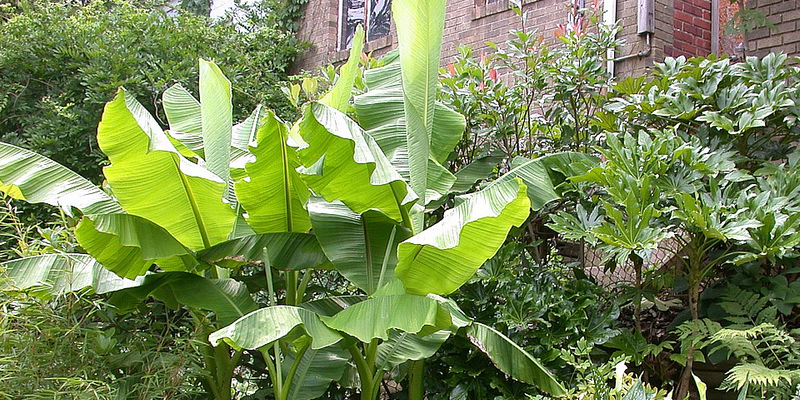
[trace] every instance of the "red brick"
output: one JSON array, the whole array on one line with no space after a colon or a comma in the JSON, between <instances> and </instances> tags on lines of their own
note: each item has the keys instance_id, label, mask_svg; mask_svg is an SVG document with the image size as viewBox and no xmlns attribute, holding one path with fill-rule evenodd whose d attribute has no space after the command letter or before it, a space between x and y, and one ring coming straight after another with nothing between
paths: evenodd
<instances>
[{"instance_id":1,"label":"red brick","mask_svg":"<svg viewBox=\"0 0 800 400\"><path fill-rule=\"evenodd\" d=\"M693 16L684 12L680 11L676 11L675 14L675 19L683 22L688 24L692 24L693 22Z\"/></svg>"}]
</instances>

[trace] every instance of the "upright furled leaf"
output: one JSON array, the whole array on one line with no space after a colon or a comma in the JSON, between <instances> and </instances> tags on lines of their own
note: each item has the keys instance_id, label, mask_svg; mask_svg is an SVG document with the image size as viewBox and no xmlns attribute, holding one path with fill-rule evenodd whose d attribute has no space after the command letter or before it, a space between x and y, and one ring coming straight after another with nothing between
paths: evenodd
<instances>
[{"instance_id":1,"label":"upright furled leaf","mask_svg":"<svg viewBox=\"0 0 800 400\"><path fill-rule=\"evenodd\" d=\"M486 354L501 371L520 381L535 385L542 390L556 396L562 396L566 394L566 390L544 366L535 358L504 335L488 326L475 322L467 328L467 335L470 341L480 350Z\"/></svg>"},{"instance_id":2,"label":"upright furled leaf","mask_svg":"<svg viewBox=\"0 0 800 400\"><path fill-rule=\"evenodd\" d=\"M52 160L30 151L5 143L0 143L0 190L13 198L23 200L32 203L45 203L63 208L67 213L71 212L70 207L74 207L86 214L91 213L119 213L124 212L117 202L99 188L84 178Z\"/></svg>"},{"instance_id":3,"label":"upright furled leaf","mask_svg":"<svg viewBox=\"0 0 800 400\"><path fill-rule=\"evenodd\" d=\"M128 214L106 214L83 217L75 231L76 237L83 248L107 269L122 277L131 279L145 274L153 264L158 264L163 270L182 271L190 271L198 264L192 253L163 228L143 218Z\"/></svg>"},{"instance_id":4,"label":"upright furled leaf","mask_svg":"<svg viewBox=\"0 0 800 400\"><path fill-rule=\"evenodd\" d=\"M359 123L375 140L404 179L409 180L409 157L403 91L401 80L400 64L395 62L388 65L365 72L365 80L369 91L356 97L354 104ZM461 138L466 124L464 117L436 101L432 131L430 138L430 156L428 160L427 189L432 198L425 197L428 202L435 200L448 191L455 179L451 173L439 164L446 161L452 150Z\"/></svg>"},{"instance_id":5,"label":"upright furled leaf","mask_svg":"<svg viewBox=\"0 0 800 400\"><path fill-rule=\"evenodd\" d=\"M296 170L300 165L294 148L287 146L288 130L284 123L274 115L273 111L268 111L263 124L257 131L257 146L249 148L255 157L255 161L246 164L247 177L234 185L239 202L247 212L247 223L257 233L284 232L306 232L311 228L308 214L304 206L310 194L305 184Z\"/></svg>"},{"instance_id":6,"label":"upright furled leaf","mask_svg":"<svg viewBox=\"0 0 800 400\"><path fill-rule=\"evenodd\" d=\"M424 295L429 293L446 294L453 292L466 282L484 262L493 256L503 243L512 226L520 226L529 215L530 201L526 194L526 186L518 179L496 182L481 191L462 196L463 201L457 206L445 212L441 221L400 244L398 250L398 264L395 273L403 283L408 293Z\"/></svg>"},{"instance_id":7,"label":"upright furled leaf","mask_svg":"<svg viewBox=\"0 0 800 400\"><path fill-rule=\"evenodd\" d=\"M321 349L332 345L342 340L342 336L325 325L316 314L311 311L302 308L291 306L278 305L259 309L245 315L229 325L211 334L208 339L215 346L224 341L233 347L239 349L258 349L284 337L289 334L299 326L312 338L311 349Z\"/></svg>"},{"instance_id":8,"label":"upright furled leaf","mask_svg":"<svg viewBox=\"0 0 800 400\"><path fill-rule=\"evenodd\" d=\"M178 153L151 115L130 95L120 88L114 100L107 104L98 129L98 143L111 162L110 166L104 167L104 173L118 201L127 212L147 219L164 228L190 250L198 250L226 240L233 228L236 216L230 206L222 201L225 185L221 179L202 167L190 162Z\"/></svg>"},{"instance_id":9,"label":"upright furled leaf","mask_svg":"<svg viewBox=\"0 0 800 400\"><path fill-rule=\"evenodd\" d=\"M359 64L364 42L365 33L362 26L358 25L353 39L348 60L340 69L338 80L326 95L319 102L343 112L347 111L354 83L359 72Z\"/></svg>"},{"instance_id":10,"label":"upright furled leaf","mask_svg":"<svg viewBox=\"0 0 800 400\"><path fill-rule=\"evenodd\" d=\"M231 146L232 128L232 95L230 82L215 64L201 59L199 68L200 74L200 103L202 123L204 152L207 169L221 178L225 182L229 181L230 173Z\"/></svg>"},{"instance_id":11,"label":"upright furled leaf","mask_svg":"<svg viewBox=\"0 0 800 400\"><path fill-rule=\"evenodd\" d=\"M303 118L299 121L298 132L305 143L298 149L297 153L302 165L298 170L309 188L328 201L340 200L353 211L359 214L371 209L378 210L397 222L407 219L408 211L416 197L409 191L406 183L394 169L373 139L354 122L344 114L332 108L319 103L312 103L305 108Z\"/></svg>"},{"instance_id":12,"label":"upright furled leaf","mask_svg":"<svg viewBox=\"0 0 800 400\"><path fill-rule=\"evenodd\" d=\"M314 232L327 256L339 272L368 295L372 295L380 286L382 274L384 283L393 278L397 258L396 249L398 244L410 236L409 230L376 211L368 211L362 214L356 214L339 201L330 203L318 198L312 198L308 206Z\"/></svg>"},{"instance_id":13,"label":"upright furled leaf","mask_svg":"<svg viewBox=\"0 0 800 400\"><path fill-rule=\"evenodd\" d=\"M77 291L91 287L95 293L101 294L137 286L141 283L142 278L135 280L123 279L106 269L91 256L84 254L64 253L60 254L47 254L29 257L8 261L2 264L2 276L9 278L9 281L2 281L1 287L19 289L26 289L40 287L46 287L46 293L50 296L57 296L65 293Z\"/></svg>"},{"instance_id":14,"label":"upright furled leaf","mask_svg":"<svg viewBox=\"0 0 800 400\"><path fill-rule=\"evenodd\" d=\"M433 126L434 110L438 87L438 76L445 11L445 0L398 0L392 3L392 11L395 21L403 21L396 24L398 37L406 120L407 139L409 154L409 171L412 189L422 199L422 204L426 204L427 174L427 165L430 152L430 138Z\"/></svg>"},{"instance_id":15,"label":"upright furled leaf","mask_svg":"<svg viewBox=\"0 0 800 400\"><path fill-rule=\"evenodd\" d=\"M209 279L195 274L182 272L164 272L145 276L139 286L126 289L115 292L108 301L122 311L129 311L133 309L150 296L154 297L164 302L170 307L177 308L183 305L214 312L217 320L221 324L227 324L257 309L256 305L244 284L233 279Z\"/></svg>"}]
</instances>

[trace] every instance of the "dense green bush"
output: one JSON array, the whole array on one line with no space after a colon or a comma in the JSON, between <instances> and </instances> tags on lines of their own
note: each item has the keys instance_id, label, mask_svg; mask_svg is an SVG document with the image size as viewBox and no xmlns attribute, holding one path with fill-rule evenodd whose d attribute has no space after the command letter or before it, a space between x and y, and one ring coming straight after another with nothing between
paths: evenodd
<instances>
[{"instance_id":1,"label":"dense green bush","mask_svg":"<svg viewBox=\"0 0 800 400\"><path fill-rule=\"evenodd\" d=\"M123 86L152 111L156 110L163 90L177 82L196 94L197 59L201 57L218 61L232 81L234 108L245 114L261 102L280 113L290 112L277 83L285 78L285 71L302 47L279 17L264 17L266 7L278 8L284 1L266 1L260 8L245 10L235 23L218 22L188 13L169 16L161 8L145 8L141 2L110 0L89 2L85 7L69 2L39 2L4 8L7 20L0 24L0 76L4 77L0 85L0 129L2 141L20 145L50 157L96 182L100 180L99 162L103 160L95 142L95 133L104 104L111 99L119 86Z\"/></svg>"}]
</instances>

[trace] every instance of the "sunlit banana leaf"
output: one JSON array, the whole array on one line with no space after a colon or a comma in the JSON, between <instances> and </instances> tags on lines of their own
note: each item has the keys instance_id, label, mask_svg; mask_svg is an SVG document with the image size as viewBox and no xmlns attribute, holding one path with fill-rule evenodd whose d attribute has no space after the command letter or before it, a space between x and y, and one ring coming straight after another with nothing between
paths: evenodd
<instances>
[{"instance_id":1,"label":"sunlit banana leaf","mask_svg":"<svg viewBox=\"0 0 800 400\"><path fill-rule=\"evenodd\" d=\"M188 248L198 250L226 240L233 228L236 216L230 206L222 201L225 185L221 179L204 168L188 161L178 153L150 114L132 97L120 88L114 100L107 104L98 129L98 143L111 162L110 166L104 168L104 173L115 195L124 209L131 214L143 217L161 226Z\"/></svg>"},{"instance_id":2,"label":"sunlit banana leaf","mask_svg":"<svg viewBox=\"0 0 800 400\"><path fill-rule=\"evenodd\" d=\"M311 349L319 349L330 346L342 340L342 336L322 323L317 315L311 311L297 307L280 305L256 310L246 315L227 326L211 334L208 340L216 347L222 340L237 349L258 349L264 346L282 338L292 332L295 328L300 327L312 338Z\"/></svg>"},{"instance_id":3,"label":"sunlit banana leaf","mask_svg":"<svg viewBox=\"0 0 800 400\"><path fill-rule=\"evenodd\" d=\"M410 180L409 157L403 90L400 77L401 73L399 63L393 63L386 66L365 72L365 78L369 91L356 97L354 105L359 122L376 141L396 169L406 180ZM427 202L434 201L449 191L456 178L439 163L446 161L453 148L459 141L465 128L465 120L462 115L437 102L435 108L433 125L430 134L430 156L428 160L426 182L427 189L426 196Z\"/></svg>"},{"instance_id":4,"label":"sunlit banana leaf","mask_svg":"<svg viewBox=\"0 0 800 400\"><path fill-rule=\"evenodd\" d=\"M288 136L288 130L284 123L274 115L273 111L268 111L263 124L258 130L257 146L250 148L256 159L245 166L248 177L235 184L235 190L239 201L248 214L247 221L256 233L283 232L307 232L310 228L308 213L304 207L310 193L296 169L300 164L294 149L286 144Z\"/></svg>"},{"instance_id":5,"label":"sunlit banana leaf","mask_svg":"<svg viewBox=\"0 0 800 400\"><path fill-rule=\"evenodd\" d=\"M70 207L74 207L85 213L119 213L124 212L119 204L94 184L63 166L45 157L24 149L8 144L0 142L0 190L13 198L23 200L32 203L45 203L60 207L68 213L72 212Z\"/></svg>"},{"instance_id":6,"label":"sunlit banana leaf","mask_svg":"<svg viewBox=\"0 0 800 400\"><path fill-rule=\"evenodd\" d=\"M317 103L312 103L305 108L303 117L299 123L298 132L306 143L297 152L302 165L299 170L308 186L316 193L328 201L339 200L346 204L353 212L362 213L371 209L379 210L396 221L402 221L408 210L414 197L409 191L407 184L391 165L374 140L353 121L344 114L330 107Z\"/></svg>"},{"instance_id":7,"label":"sunlit banana leaf","mask_svg":"<svg viewBox=\"0 0 800 400\"><path fill-rule=\"evenodd\" d=\"M219 177L226 183L230 176L231 145L232 131L232 95L230 81L226 78L217 65L211 62L199 59L199 76L200 98L204 153L207 169Z\"/></svg>"},{"instance_id":8,"label":"sunlit banana leaf","mask_svg":"<svg viewBox=\"0 0 800 400\"><path fill-rule=\"evenodd\" d=\"M90 286L95 293L102 294L140 285L143 278L135 280L123 279L106 269L90 256L85 254L64 253L62 254L47 254L29 257L8 261L2 264L2 276L10 278L10 281L3 281L2 288L26 289L40 287L45 288L46 294L56 296L66 293L82 290Z\"/></svg>"},{"instance_id":9,"label":"sunlit banana leaf","mask_svg":"<svg viewBox=\"0 0 800 400\"><path fill-rule=\"evenodd\" d=\"M334 329L355 337L362 342L369 342L376 337L387 341L391 329L396 329L403 332L419 333L423 336L449 327L452 323L449 313L439 305L437 301L428 297L404 294L378 297L363 301L347 308L332 317L321 317L325 324Z\"/></svg>"},{"instance_id":10,"label":"sunlit banana leaf","mask_svg":"<svg viewBox=\"0 0 800 400\"><path fill-rule=\"evenodd\" d=\"M301 233L274 233L270 234L253 235L227 241L197 253L197 257L205 262L225 265L226 261L233 263L240 263L259 262L264 260L266 248L266 254L269 259L271 267L282 270L296 270L320 267L328 261L324 255L317 239L314 235Z\"/></svg>"},{"instance_id":11,"label":"sunlit banana leaf","mask_svg":"<svg viewBox=\"0 0 800 400\"><path fill-rule=\"evenodd\" d=\"M163 272L145 276L140 286L118 291L111 296L109 302L123 312L132 310L150 296L160 300L172 308L177 308L182 305L214 312L217 320L221 324L228 324L258 308L244 284L232 279L209 279L195 274L182 272Z\"/></svg>"},{"instance_id":12,"label":"sunlit banana leaf","mask_svg":"<svg viewBox=\"0 0 800 400\"><path fill-rule=\"evenodd\" d=\"M143 218L128 214L104 214L83 217L75 230L76 237L83 248L107 269L122 277L131 279L145 274L153 264L158 264L163 270L178 271L191 271L198 264L192 253L164 229Z\"/></svg>"},{"instance_id":13,"label":"sunlit banana leaf","mask_svg":"<svg viewBox=\"0 0 800 400\"><path fill-rule=\"evenodd\" d=\"M327 256L338 271L350 281L369 295L373 294L379 287L383 273L383 282L387 282L394 277L394 268L397 263L396 245L410 236L410 231L377 211L368 211L360 215L353 212L340 202L329 203L320 198L312 198L308 205L314 232Z\"/></svg>"},{"instance_id":14,"label":"sunlit banana leaf","mask_svg":"<svg viewBox=\"0 0 800 400\"><path fill-rule=\"evenodd\" d=\"M503 243L511 227L522 225L529 213L530 202L526 194L526 187L519 179L513 179L495 183L478 192L462 196L462 202L454 208L446 211L441 221L435 225L401 243L398 250L399 261L396 270L396 274L404 284L408 293L424 295L429 293L446 294L453 292L466 282L484 262L493 256Z\"/></svg>"},{"instance_id":15,"label":"sunlit banana leaf","mask_svg":"<svg viewBox=\"0 0 800 400\"><path fill-rule=\"evenodd\" d=\"M362 26L358 25L352 41L352 46L350 50L348 61L340 68L338 80L330 90L319 102L346 113L349 106L349 102L354 84L357 76L360 71L359 64L364 42L365 33Z\"/></svg>"},{"instance_id":16,"label":"sunlit banana leaf","mask_svg":"<svg viewBox=\"0 0 800 400\"><path fill-rule=\"evenodd\" d=\"M556 396L566 395L566 390L544 366L535 358L504 335L490 327L476 322L467 327L467 335L471 343L487 355L496 366L503 372L522 382L535 385L542 390Z\"/></svg>"},{"instance_id":17,"label":"sunlit banana leaf","mask_svg":"<svg viewBox=\"0 0 800 400\"><path fill-rule=\"evenodd\" d=\"M445 0L412 0L392 3L392 14L396 21L403 21L397 26L399 57L401 65L406 127L406 134L409 159L409 174L411 187L421 199L421 204L427 204L426 198L428 166L428 159L431 153L431 133L433 128L435 103L438 91L438 71L440 60L442 33L444 28L445 8ZM415 220L415 231L421 231L421 220Z\"/></svg>"},{"instance_id":18,"label":"sunlit banana leaf","mask_svg":"<svg viewBox=\"0 0 800 400\"><path fill-rule=\"evenodd\" d=\"M202 122L200 102L180 84L176 84L167 89L162 96L164 111L167 117L170 130L169 135L177 140L188 149L202 156L203 152Z\"/></svg>"}]
</instances>

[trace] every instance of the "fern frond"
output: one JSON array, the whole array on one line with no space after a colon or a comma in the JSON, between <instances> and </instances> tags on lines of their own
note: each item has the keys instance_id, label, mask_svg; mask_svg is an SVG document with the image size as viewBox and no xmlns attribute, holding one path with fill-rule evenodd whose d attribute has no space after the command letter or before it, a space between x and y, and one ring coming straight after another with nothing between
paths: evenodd
<instances>
[{"instance_id":1,"label":"fern frond","mask_svg":"<svg viewBox=\"0 0 800 400\"><path fill-rule=\"evenodd\" d=\"M794 370L786 370L772 369L759 364L748 363L735 366L728 372L726 377L721 386L722 389L734 389L739 390L743 388L747 383L764 389L775 388L782 386L792 386L795 381L800 380L800 371Z\"/></svg>"}]
</instances>

